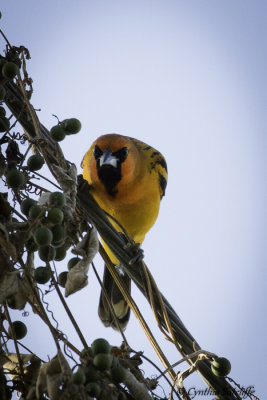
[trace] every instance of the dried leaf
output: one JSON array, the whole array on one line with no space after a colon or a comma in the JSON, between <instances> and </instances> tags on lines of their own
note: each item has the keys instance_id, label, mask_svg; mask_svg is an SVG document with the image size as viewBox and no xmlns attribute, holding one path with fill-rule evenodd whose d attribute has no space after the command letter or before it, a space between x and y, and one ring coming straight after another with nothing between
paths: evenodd
<instances>
[{"instance_id":1,"label":"dried leaf","mask_svg":"<svg viewBox=\"0 0 267 400\"><path fill-rule=\"evenodd\" d=\"M51 193L52 192L43 192L38 201L38 204L41 206L47 206L49 203L49 197Z\"/></svg>"},{"instance_id":2,"label":"dried leaf","mask_svg":"<svg viewBox=\"0 0 267 400\"><path fill-rule=\"evenodd\" d=\"M69 167L68 171L66 173L66 170L60 167L53 164L52 167L53 171L56 176L57 180L59 184L62 188L65 194L72 193L72 202L75 197L76 199L77 183L77 170L75 164L71 164Z\"/></svg>"},{"instance_id":3,"label":"dried leaf","mask_svg":"<svg viewBox=\"0 0 267 400\"><path fill-rule=\"evenodd\" d=\"M23 370L29 381L31 380L38 375L39 370L41 365L41 361L36 355L32 354L20 354L20 358L22 362L23 366ZM16 353L7 353L3 355L2 365L6 369L9 376L12 380L18 376L16 375L20 374L20 371L18 357Z\"/></svg>"},{"instance_id":4,"label":"dried leaf","mask_svg":"<svg viewBox=\"0 0 267 400\"><path fill-rule=\"evenodd\" d=\"M56 357L50 361L42 365L37 379L36 386L36 396L38 400L43 398L43 393L47 394L51 400L57 400L62 392L61 393L60 387L66 377L71 377L71 370L68 364L61 351L59 351Z\"/></svg>"},{"instance_id":5,"label":"dried leaf","mask_svg":"<svg viewBox=\"0 0 267 400\"><path fill-rule=\"evenodd\" d=\"M87 275L90 264L98 251L99 245L96 228L95 230L94 226L85 236L82 240L73 251L74 254L81 255L83 258L69 271L67 279L65 286L65 296L67 297L72 294L80 290L85 287L88 283L88 279Z\"/></svg>"}]
</instances>

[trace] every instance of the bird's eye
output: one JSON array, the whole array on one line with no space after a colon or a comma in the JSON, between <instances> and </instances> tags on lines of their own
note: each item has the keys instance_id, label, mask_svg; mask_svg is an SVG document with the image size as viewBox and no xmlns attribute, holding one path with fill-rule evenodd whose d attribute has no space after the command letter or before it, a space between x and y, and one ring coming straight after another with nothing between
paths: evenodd
<instances>
[{"instance_id":1,"label":"bird's eye","mask_svg":"<svg viewBox=\"0 0 267 400\"><path fill-rule=\"evenodd\" d=\"M129 151L127 147L124 147L115 153L112 153L118 158L121 163L124 162L128 155Z\"/></svg>"},{"instance_id":2,"label":"bird's eye","mask_svg":"<svg viewBox=\"0 0 267 400\"><path fill-rule=\"evenodd\" d=\"M96 160L103 154L103 152L96 144L93 151L94 156Z\"/></svg>"}]
</instances>

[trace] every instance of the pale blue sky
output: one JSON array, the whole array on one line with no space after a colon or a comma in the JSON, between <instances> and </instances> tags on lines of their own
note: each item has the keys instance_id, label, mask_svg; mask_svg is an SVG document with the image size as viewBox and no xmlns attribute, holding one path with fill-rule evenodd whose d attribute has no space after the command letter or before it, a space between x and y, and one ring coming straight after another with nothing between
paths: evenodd
<instances>
[{"instance_id":1,"label":"pale blue sky","mask_svg":"<svg viewBox=\"0 0 267 400\"><path fill-rule=\"evenodd\" d=\"M138 138L160 150L165 155L169 170L169 182L158 221L144 242L145 259L161 289L199 343L206 349L229 358L232 363L232 377L243 386L254 385L259 398L265 391L265 371L264 367L266 330L266 178L266 66L267 3L263 1L236 0L232 1L116 1L25 1L3 0L1 7L2 14L1 27L13 45L23 45L29 48L32 58L27 69L34 82L33 105L42 110L39 114L41 121L49 128L56 122L51 114L57 114L60 119L74 116L80 118L84 127L78 136L67 138L62 144L66 157L79 166L85 152L96 137L104 133L116 132ZM97 309L99 288L91 270L89 286L67 300L89 343L102 335L117 345L120 341L120 335L103 327L97 318ZM32 317L28 317L29 335L25 341L45 356L56 352L47 335L41 350L39 339L40 324ZM137 350L145 349L148 356L157 360L133 316L126 332L130 345ZM179 357L161 335L156 334L169 359L174 363ZM135 289L133 293L148 322L153 327L153 316ZM68 329L68 336L79 345L74 333L55 305L62 330ZM205 384L193 377L187 384L203 388ZM96 259L97 266L102 272L102 260Z\"/></svg>"}]
</instances>

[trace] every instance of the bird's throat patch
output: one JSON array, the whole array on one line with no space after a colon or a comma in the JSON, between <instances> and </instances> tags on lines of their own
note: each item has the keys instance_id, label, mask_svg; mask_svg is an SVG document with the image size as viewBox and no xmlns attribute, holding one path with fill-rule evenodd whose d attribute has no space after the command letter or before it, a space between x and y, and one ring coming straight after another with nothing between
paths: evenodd
<instances>
[{"instance_id":1,"label":"bird's throat patch","mask_svg":"<svg viewBox=\"0 0 267 400\"><path fill-rule=\"evenodd\" d=\"M104 186L108 194L112 195L110 196L115 196L117 192L116 186L120 181L122 177L121 172L121 165L119 164L116 168L110 165L102 165L100 168L100 165L97 165L97 170L98 176L100 180Z\"/></svg>"}]
</instances>

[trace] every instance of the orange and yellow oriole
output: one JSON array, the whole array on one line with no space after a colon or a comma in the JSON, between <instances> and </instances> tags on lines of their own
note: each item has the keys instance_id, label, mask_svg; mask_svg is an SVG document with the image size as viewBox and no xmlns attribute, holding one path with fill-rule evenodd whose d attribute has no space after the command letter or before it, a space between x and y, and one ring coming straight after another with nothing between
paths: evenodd
<instances>
[{"instance_id":1,"label":"orange and yellow oriole","mask_svg":"<svg viewBox=\"0 0 267 400\"><path fill-rule=\"evenodd\" d=\"M167 183L167 164L161 153L150 146L134 138L116 134L107 134L99 137L91 146L82 161L83 173L83 178L88 181L93 196L101 208L116 219L133 238L135 242L141 244L146 235L157 219L161 199L164 195ZM122 328L125 329L130 315L130 310L109 272L105 266L103 281L104 287L108 294L116 315ZM111 313L104 295L101 293L99 305L99 315L105 326L111 326L116 329ZM113 264L117 265L119 262L105 243L103 244ZM130 280L127 275L122 274L126 285L130 289ZM121 228L110 218L110 221L119 232Z\"/></svg>"}]
</instances>

